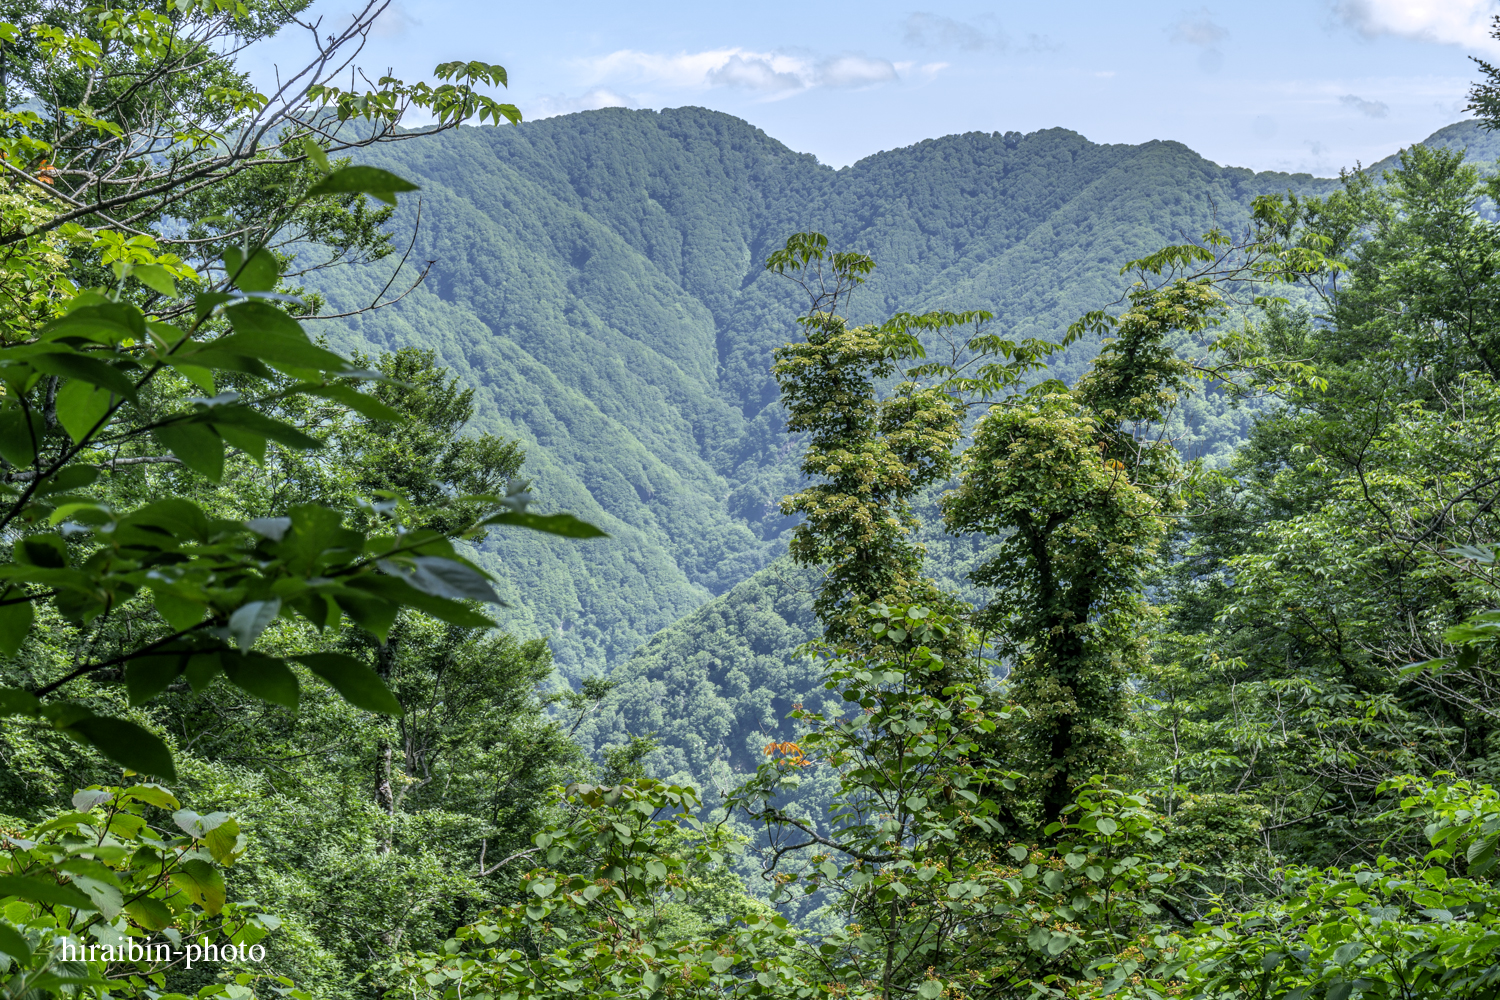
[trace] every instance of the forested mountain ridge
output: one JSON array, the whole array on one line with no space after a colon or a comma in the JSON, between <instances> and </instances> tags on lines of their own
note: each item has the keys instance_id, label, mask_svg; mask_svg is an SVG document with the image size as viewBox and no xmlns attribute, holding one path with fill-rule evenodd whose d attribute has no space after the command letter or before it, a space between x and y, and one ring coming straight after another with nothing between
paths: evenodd
<instances>
[{"instance_id":1,"label":"forested mountain ridge","mask_svg":"<svg viewBox=\"0 0 1500 1000\"><path fill-rule=\"evenodd\" d=\"M1120 262L1210 226L1240 227L1254 195L1286 191L1326 193L1332 180L1216 166L1175 141L1101 147L1066 129L951 136L877 154L836 172L727 114L689 108L658 112L609 109L507 127L461 128L427 142L378 148L363 156L423 185L413 261L434 261L428 280L397 305L326 328L334 347L368 351L420 344L478 390L476 428L521 438L541 501L601 522L614 537L582 547L506 537L486 554L509 582L513 628L551 636L563 671L574 678L621 662L653 634L768 564L788 523L775 508L794 483L795 446L780 431L769 353L791 336L797 304L788 288L761 270L765 255L795 230L822 230L837 244L870 253L880 266L852 307L857 321L937 306L990 309L1007 334L1054 337L1079 314L1120 294ZM335 313L367 305L391 275L389 262L311 276ZM1081 343L1056 364L1063 378L1079 375L1094 347ZM400 240L416 225L416 198L394 218ZM416 275L409 266L393 288Z\"/></svg>"}]
</instances>

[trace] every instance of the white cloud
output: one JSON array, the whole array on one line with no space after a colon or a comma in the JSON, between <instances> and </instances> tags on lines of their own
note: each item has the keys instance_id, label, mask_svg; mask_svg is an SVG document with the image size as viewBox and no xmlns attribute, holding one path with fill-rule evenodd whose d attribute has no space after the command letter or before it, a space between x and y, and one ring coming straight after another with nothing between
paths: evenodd
<instances>
[{"instance_id":1,"label":"white cloud","mask_svg":"<svg viewBox=\"0 0 1500 1000\"><path fill-rule=\"evenodd\" d=\"M721 66L709 71L706 78L710 84L720 86L742 87L747 89L765 91L803 90L807 85L802 76L787 69L778 70L769 58L734 54Z\"/></svg>"},{"instance_id":2,"label":"white cloud","mask_svg":"<svg viewBox=\"0 0 1500 1000\"><path fill-rule=\"evenodd\" d=\"M1371 118L1385 118L1389 115L1390 109L1389 105L1382 101L1368 100L1352 94L1347 94L1339 97L1340 103L1352 108L1361 114Z\"/></svg>"},{"instance_id":3,"label":"white cloud","mask_svg":"<svg viewBox=\"0 0 1500 1000\"><path fill-rule=\"evenodd\" d=\"M1116 71L1110 70L1108 71L1094 71L1093 76L1100 78L1111 78L1116 76Z\"/></svg>"},{"instance_id":4,"label":"white cloud","mask_svg":"<svg viewBox=\"0 0 1500 1000\"><path fill-rule=\"evenodd\" d=\"M1063 44L1054 40L1050 36L1033 33L1029 33L1025 44L1019 50L1024 53L1050 53L1062 51Z\"/></svg>"},{"instance_id":5,"label":"white cloud","mask_svg":"<svg viewBox=\"0 0 1500 1000\"><path fill-rule=\"evenodd\" d=\"M670 55L621 49L589 64L596 81L628 78L646 85L683 89L702 89L719 86L739 88L781 97L815 87L850 88L870 86L899 79L898 67L889 60L852 53L820 58L783 52L757 52L736 48Z\"/></svg>"},{"instance_id":6,"label":"white cloud","mask_svg":"<svg viewBox=\"0 0 1500 1000\"><path fill-rule=\"evenodd\" d=\"M1003 50L1007 45L1007 39L999 29L987 30L981 26L928 12L918 12L910 15L904 23L904 38L907 44L925 48L955 48L971 51L982 51L988 49Z\"/></svg>"},{"instance_id":7,"label":"white cloud","mask_svg":"<svg viewBox=\"0 0 1500 1000\"><path fill-rule=\"evenodd\" d=\"M539 119L583 111L614 107L629 107L633 104L623 96L604 88L595 88L583 94L574 96L558 95L550 95L541 97L528 102L524 110L529 119Z\"/></svg>"},{"instance_id":8,"label":"white cloud","mask_svg":"<svg viewBox=\"0 0 1500 1000\"><path fill-rule=\"evenodd\" d=\"M898 76L895 66L888 60L853 54L847 54L823 60L818 65L815 78L818 85L830 87L861 87L895 80Z\"/></svg>"},{"instance_id":9,"label":"white cloud","mask_svg":"<svg viewBox=\"0 0 1500 1000\"><path fill-rule=\"evenodd\" d=\"M1500 10L1498 0L1332 0L1335 15L1348 26L1367 36L1392 35L1426 41L1458 45L1477 50L1500 51L1500 47L1490 36L1490 21Z\"/></svg>"},{"instance_id":10,"label":"white cloud","mask_svg":"<svg viewBox=\"0 0 1500 1000\"><path fill-rule=\"evenodd\" d=\"M392 2L377 16L372 26L373 35L383 38L395 38L405 35L412 27L420 27L423 22L413 17L400 2Z\"/></svg>"},{"instance_id":11,"label":"white cloud","mask_svg":"<svg viewBox=\"0 0 1500 1000\"><path fill-rule=\"evenodd\" d=\"M1172 27L1171 34L1172 41L1207 48L1215 47L1229 37L1228 30L1215 22L1211 11L1207 7L1194 11L1185 13Z\"/></svg>"}]
</instances>

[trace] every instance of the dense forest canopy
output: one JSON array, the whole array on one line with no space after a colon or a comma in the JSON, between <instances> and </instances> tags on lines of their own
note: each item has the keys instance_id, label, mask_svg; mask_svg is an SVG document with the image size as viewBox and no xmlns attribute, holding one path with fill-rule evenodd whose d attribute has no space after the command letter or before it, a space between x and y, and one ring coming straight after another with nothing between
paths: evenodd
<instances>
[{"instance_id":1,"label":"dense forest canopy","mask_svg":"<svg viewBox=\"0 0 1500 1000\"><path fill-rule=\"evenodd\" d=\"M492 96L506 70L484 62L444 62L429 81L340 88L382 6L372 3L272 95L254 91L235 57L275 31L313 29L295 5L182 0L111 7L24 3L6 15L0 174L0 990L13 999L609 998L1493 997L1500 988L1500 725L1496 549L1500 499L1500 180L1487 155L1500 120L1500 69L1480 62L1469 122L1336 182L1217 168L1173 143L1100 148L1069 132L947 137L831 171L711 111L601 112L532 124Z\"/></svg>"}]
</instances>

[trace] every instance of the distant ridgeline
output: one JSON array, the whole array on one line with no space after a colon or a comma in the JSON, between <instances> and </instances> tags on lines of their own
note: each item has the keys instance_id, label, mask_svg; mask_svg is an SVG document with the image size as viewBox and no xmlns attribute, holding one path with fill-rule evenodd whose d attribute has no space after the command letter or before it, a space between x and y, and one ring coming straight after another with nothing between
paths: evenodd
<instances>
[{"instance_id":1,"label":"distant ridgeline","mask_svg":"<svg viewBox=\"0 0 1500 1000\"><path fill-rule=\"evenodd\" d=\"M573 511L607 528L612 539L582 545L508 533L487 543L482 556L507 579L512 629L551 636L560 668L572 678L612 668L625 687L591 734L601 744L654 728L669 745L669 767L704 774L710 760L743 762L811 678L793 679L786 651L807 636L806 574L772 564L789 523L775 508L794 483L797 450L780 429L769 366L773 349L793 336L800 303L786 283L762 272L764 256L795 230L822 230L836 245L872 254L878 269L852 310L859 322L938 307L988 309L1007 335L1056 337L1080 314L1119 296L1123 261L1218 224L1240 230L1257 194L1329 192L1335 180L1216 166L1176 141L1099 146L1066 129L951 136L872 156L836 172L739 119L696 107L659 112L607 109L506 127L465 127L426 141L373 148L366 159L419 182L421 222L411 262L434 261L427 282L394 307L328 326L333 347L368 351L422 345L478 390L476 427L521 438L541 506ZM337 269L311 279L335 313L368 304L389 279L393 260L365 269ZM1500 142L1461 122L1434 135L1428 142L1469 147L1476 159L1500 156ZM1242 429L1221 414L1192 428L1204 453L1232 443ZM1097 345L1072 348L1055 368L1067 380L1083 371ZM412 198L394 219L398 243L408 240L418 203ZM402 289L417 272L409 266L392 288Z\"/></svg>"}]
</instances>

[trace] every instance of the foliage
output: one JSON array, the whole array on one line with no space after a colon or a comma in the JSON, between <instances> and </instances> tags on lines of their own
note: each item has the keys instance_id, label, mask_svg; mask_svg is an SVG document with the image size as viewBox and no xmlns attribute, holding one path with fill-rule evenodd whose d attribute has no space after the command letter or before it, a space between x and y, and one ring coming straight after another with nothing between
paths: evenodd
<instances>
[{"instance_id":1,"label":"foliage","mask_svg":"<svg viewBox=\"0 0 1500 1000\"><path fill-rule=\"evenodd\" d=\"M1123 995L1156 996L1159 989L1185 996L1301 997L1306 996L1474 997L1492 995L1496 981L1495 847L1500 818L1495 789L1462 781L1446 785L1425 784L1408 777L1392 781L1391 790L1409 794L1399 802L1399 815L1425 823L1424 833L1432 848L1423 856L1402 859L1383 855L1348 868L1289 867L1281 871L1279 891L1260 909L1219 914L1171 943L1168 958L1159 969L1179 982L1148 979L1123 991Z\"/></svg>"},{"instance_id":2,"label":"foliage","mask_svg":"<svg viewBox=\"0 0 1500 1000\"><path fill-rule=\"evenodd\" d=\"M4 874L0 874L0 963L9 995L64 994L77 996L154 995L165 987L167 973L186 969L209 948L243 967L251 949L264 956L260 942L281 923L253 902L228 900L223 872L243 856L247 841L236 820L222 811L201 815L182 806L173 793L158 784L84 788L73 796L71 809L31 828L4 836ZM149 818L169 810L172 826L154 825Z\"/></svg>"}]
</instances>

